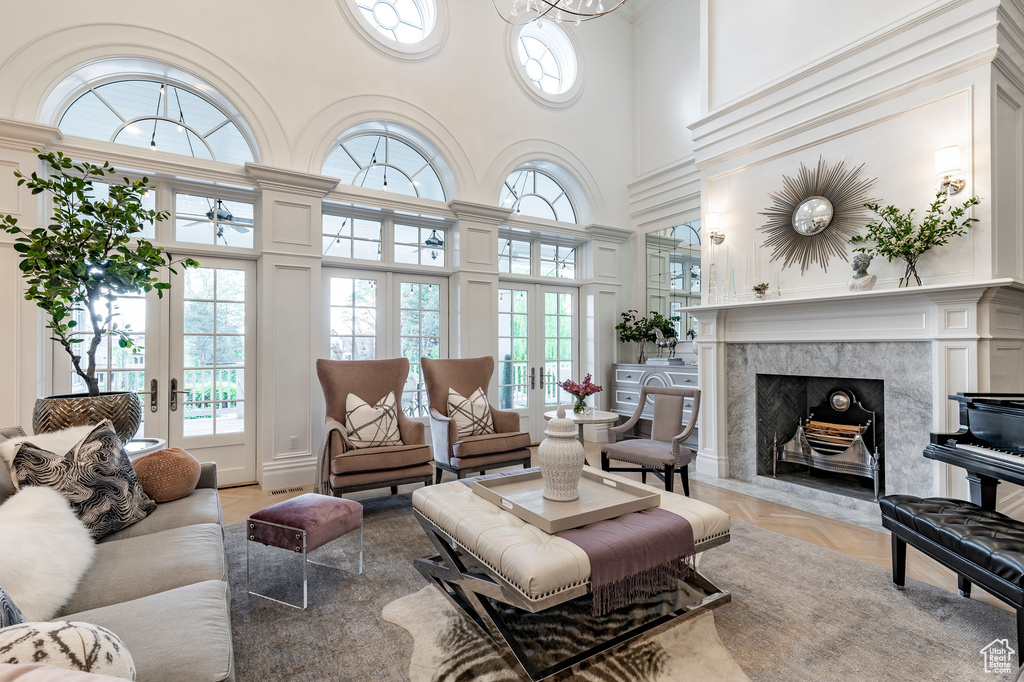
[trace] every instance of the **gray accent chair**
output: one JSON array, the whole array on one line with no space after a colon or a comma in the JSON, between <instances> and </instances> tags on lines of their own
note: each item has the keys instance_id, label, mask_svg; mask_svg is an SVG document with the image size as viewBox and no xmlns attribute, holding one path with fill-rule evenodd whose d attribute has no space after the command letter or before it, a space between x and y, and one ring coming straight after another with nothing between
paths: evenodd
<instances>
[{"instance_id":1,"label":"gray accent chair","mask_svg":"<svg viewBox=\"0 0 1024 682\"><path fill-rule=\"evenodd\" d=\"M664 482L666 491L673 492L675 472L680 472L685 495L689 497L688 467L693 458L693 452L682 443L692 434L698 416L700 404L700 390L692 388L644 386L635 413L628 421L619 426L608 429L608 443L602 447L601 458L602 470L610 472L641 472L642 481L646 483L647 474L652 473ZM651 437L617 441L617 436L633 428L641 417L647 403L648 396L653 396L654 402ZM640 465L637 467L611 467L610 459ZM684 427L682 423L685 407L692 407L688 422ZM687 400L693 401L691 406L686 405Z\"/></svg>"}]
</instances>

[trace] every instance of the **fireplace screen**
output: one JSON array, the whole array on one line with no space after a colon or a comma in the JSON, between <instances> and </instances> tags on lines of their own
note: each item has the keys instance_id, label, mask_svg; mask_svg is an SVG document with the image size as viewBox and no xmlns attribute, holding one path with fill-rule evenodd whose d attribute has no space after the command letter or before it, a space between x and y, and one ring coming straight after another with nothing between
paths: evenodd
<instances>
[{"instance_id":1,"label":"fireplace screen","mask_svg":"<svg viewBox=\"0 0 1024 682\"><path fill-rule=\"evenodd\" d=\"M776 473L777 464L781 462L800 464L823 470L872 478L874 483L874 492L876 502L880 493L881 461L874 439L875 413L864 408L850 389L835 389L829 393L821 403L810 409L806 420L801 420L792 439L778 446L774 459L773 477Z\"/></svg>"}]
</instances>

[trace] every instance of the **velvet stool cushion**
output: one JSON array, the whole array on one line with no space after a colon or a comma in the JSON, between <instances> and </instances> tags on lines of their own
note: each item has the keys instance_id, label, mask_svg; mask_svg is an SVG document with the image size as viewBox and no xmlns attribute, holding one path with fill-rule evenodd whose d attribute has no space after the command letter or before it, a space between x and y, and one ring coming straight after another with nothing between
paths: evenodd
<instances>
[{"instance_id":1,"label":"velvet stool cushion","mask_svg":"<svg viewBox=\"0 0 1024 682\"><path fill-rule=\"evenodd\" d=\"M145 493L157 503L166 503L189 496L196 489L201 473L201 464L188 452L179 448L167 448L139 458L132 463Z\"/></svg>"},{"instance_id":2,"label":"velvet stool cushion","mask_svg":"<svg viewBox=\"0 0 1024 682\"><path fill-rule=\"evenodd\" d=\"M306 551L310 552L360 527L362 520L362 506L356 501L313 493L307 493L260 510L249 517L248 528L249 539L267 545L298 552L302 552L301 531L306 531Z\"/></svg>"}]
</instances>

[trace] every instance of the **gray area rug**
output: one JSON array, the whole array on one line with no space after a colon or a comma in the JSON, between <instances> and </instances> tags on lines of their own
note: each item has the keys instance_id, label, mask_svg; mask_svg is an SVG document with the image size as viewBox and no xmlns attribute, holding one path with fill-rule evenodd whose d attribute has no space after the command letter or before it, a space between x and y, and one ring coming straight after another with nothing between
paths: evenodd
<instances>
[{"instance_id":1,"label":"gray area rug","mask_svg":"<svg viewBox=\"0 0 1024 682\"><path fill-rule=\"evenodd\" d=\"M892 588L887 570L734 520L733 541L702 556L700 571L733 594L733 601L713 612L718 636L749 678L756 681L829 680L1007 680L984 672L980 649L996 638L1016 639L1013 614L910 579L904 593ZM365 573L359 576L352 561L346 571L310 566L310 608L303 612L245 594L245 524L231 524L226 531L236 665L239 682L409 680L414 640L406 629L386 621L381 612L391 603L421 592L425 582L412 566L412 559L432 553L431 545L411 514L409 495L378 498L365 502ZM295 555L280 551L260 556L267 568L296 568Z\"/></svg>"}]
</instances>

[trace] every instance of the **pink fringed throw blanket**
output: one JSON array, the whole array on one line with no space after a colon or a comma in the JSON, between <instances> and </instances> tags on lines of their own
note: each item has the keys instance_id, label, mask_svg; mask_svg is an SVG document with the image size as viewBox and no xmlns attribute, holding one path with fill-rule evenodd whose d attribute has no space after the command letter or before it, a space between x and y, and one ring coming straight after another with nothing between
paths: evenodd
<instances>
[{"instance_id":1,"label":"pink fringed throw blanket","mask_svg":"<svg viewBox=\"0 0 1024 682\"><path fill-rule=\"evenodd\" d=\"M556 534L578 546L587 553L591 567L591 585L593 600L593 615L599 616L636 602L641 599L675 587L678 580L686 578L692 569L695 552L695 543L692 527L684 517L659 508L652 508L613 519L599 522L577 529L564 531Z\"/></svg>"},{"instance_id":2,"label":"pink fringed throw blanket","mask_svg":"<svg viewBox=\"0 0 1024 682\"><path fill-rule=\"evenodd\" d=\"M587 554L591 567L591 583L594 616L600 616L666 590L676 587L677 581L691 575L695 553L695 542L692 527L684 517L659 508L652 508L555 534L579 546ZM505 472L463 479L462 483L472 488L473 482L540 470L533 468L522 471Z\"/></svg>"}]
</instances>

